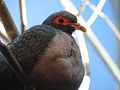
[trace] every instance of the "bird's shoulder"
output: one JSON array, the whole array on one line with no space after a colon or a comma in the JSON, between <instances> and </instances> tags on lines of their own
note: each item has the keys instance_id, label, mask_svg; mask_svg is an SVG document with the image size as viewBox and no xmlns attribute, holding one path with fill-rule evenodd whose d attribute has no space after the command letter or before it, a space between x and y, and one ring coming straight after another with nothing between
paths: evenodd
<instances>
[{"instance_id":1,"label":"bird's shoulder","mask_svg":"<svg viewBox=\"0 0 120 90\"><path fill-rule=\"evenodd\" d=\"M20 58L20 60L24 59L28 59L28 57L32 58L30 57L35 56L43 52L44 52L45 48L49 45L48 44L56 34L56 32L55 28L52 27L47 25L37 25L35 26L34 26L25 31L22 35L19 36L14 40L10 43L9 42L8 46L12 52L19 61Z\"/></svg>"}]
</instances>

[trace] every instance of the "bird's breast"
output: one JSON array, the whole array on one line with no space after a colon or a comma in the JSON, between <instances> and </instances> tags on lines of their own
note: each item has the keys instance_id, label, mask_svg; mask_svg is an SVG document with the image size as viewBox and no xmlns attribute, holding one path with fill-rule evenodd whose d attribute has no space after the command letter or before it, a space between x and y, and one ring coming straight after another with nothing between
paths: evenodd
<instances>
[{"instance_id":1,"label":"bird's breast","mask_svg":"<svg viewBox=\"0 0 120 90\"><path fill-rule=\"evenodd\" d=\"M79 82L81 75L82 77L84 73L83 67L81 59L81 55L80 55L78 46L77 46L72 37L63 32L57 32L57 33L50 43L49 44L45 51L41 57L38 57L39 59L37 63L34 67L32 72L31 73L31 77L38 80L38 76L40 80L40 83L44 83L45 85L49 85L47 84L48 82L51 86L52 87L51 83L56 84L64 83L63 84L65 85L60 85L61 87L64 86L64 88L66 83L66 87L69 86L71 86L69 90L72 90L73 87L76 87L77 83L81 82L80 80ZM66 90L64 89L59 89L62 90ZM82 72L83 74L81 74Z\"/></svg>"}]
</instances>

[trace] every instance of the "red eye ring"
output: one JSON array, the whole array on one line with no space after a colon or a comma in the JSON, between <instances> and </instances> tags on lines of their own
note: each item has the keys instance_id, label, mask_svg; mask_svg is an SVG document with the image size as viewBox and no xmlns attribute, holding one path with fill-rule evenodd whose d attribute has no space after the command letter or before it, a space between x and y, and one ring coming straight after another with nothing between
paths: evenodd
<instances>
[{"instance_id":1,"label":"red eye ring","mask_svg":"<svg viewBox=\"0 0 120 90\"><path fill-rule=\"evenodd\" d=\"M53 22L54 23L60 25L62 25L67 26L71 24L71 21L63 16L59 16L55 18Z\"/></svg>"}]
</instances>

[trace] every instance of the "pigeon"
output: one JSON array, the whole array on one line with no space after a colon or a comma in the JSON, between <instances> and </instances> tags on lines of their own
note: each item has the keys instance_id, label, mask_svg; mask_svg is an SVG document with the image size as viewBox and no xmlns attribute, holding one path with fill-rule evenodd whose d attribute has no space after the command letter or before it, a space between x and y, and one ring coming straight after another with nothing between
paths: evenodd
<instances>
[{"instance_id":1,"label":"pigeon","mask_svg":"<svg viewBox=\"0 0 120 90\"><path fill-rule=\"evenodd\" d=\"M77 20L76 16L66 11L60 11L50 15L41 25L37 25L33 26L24 32L20 36L16 37L13 41L8 44L7 46L10 50L15 58L19 63L25 72L27 76L32 84L32 89L30 90L78 90L79 87L83 79L85 70L84 67L78 45L76 43L73 37L72 38L72 34L76 29L85 32L86 30L85 28L78 23L77 24ZM25 90L23 85L14 73L9 67L4 60L4 58L0 51L0 90Z\"/></svg>"}]
</instances>

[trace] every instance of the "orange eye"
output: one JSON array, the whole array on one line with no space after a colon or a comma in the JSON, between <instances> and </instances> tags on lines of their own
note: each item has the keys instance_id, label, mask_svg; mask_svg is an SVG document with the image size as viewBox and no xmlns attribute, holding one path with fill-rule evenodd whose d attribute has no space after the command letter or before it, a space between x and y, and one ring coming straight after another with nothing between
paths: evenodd
<instances>
[{"instance_id":1,"label":"orange eye","mask_svg":"<svg viewBox=\"0 0 120 90\"><path fill-rule=\"evenodd\" d=\"M55 18L53 22L57 24L66 26L71 24L71 21L63 16L57 16L59 17Z\"/></svg>"}]
</instances>

